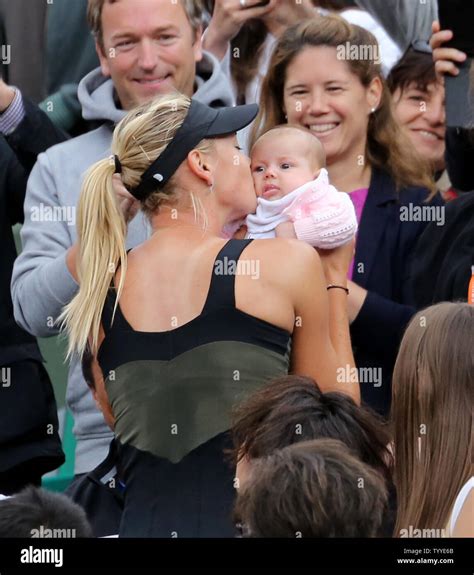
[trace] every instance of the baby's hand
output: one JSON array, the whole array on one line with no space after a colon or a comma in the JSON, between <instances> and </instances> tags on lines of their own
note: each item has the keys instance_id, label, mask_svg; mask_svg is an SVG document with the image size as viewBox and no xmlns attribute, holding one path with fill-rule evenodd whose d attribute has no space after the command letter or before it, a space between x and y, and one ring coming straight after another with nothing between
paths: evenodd
<instances>
[{"instance_id":1,"label":"baby's hand","mask_svg":"<svg viewBox=\"0 0 474 575\"><path fill-rule=\"evenodd\" d=\"M290 221L280 223L276 228L275 231L276 237L291 238L296 238L296 235L293 223Z\"/></svg>"}]
</instances>

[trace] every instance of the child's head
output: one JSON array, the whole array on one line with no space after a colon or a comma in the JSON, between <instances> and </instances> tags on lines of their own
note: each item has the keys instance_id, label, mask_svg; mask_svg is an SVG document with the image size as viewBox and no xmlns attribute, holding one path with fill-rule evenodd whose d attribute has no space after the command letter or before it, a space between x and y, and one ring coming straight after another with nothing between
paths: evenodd
<instances>
[{"instance_id":1,"label":"child's head","mask_svg":"<svg viewBox=\"0 0 474 575\"><path fill-rule=\"evenodd\" d=\"M29 486L10 498L0 501L0 538L10 537L19 538L43 537L52 538L75 538L92 537L92 530L88 522L85 511L66 496L62 494L49 492L43 489Z\"/></svg>"},{"instance_id":2,"label":"child's head","mask_svg":"<svg viewBox=\"0 0 474 575\"><path fill-rule=\"evenodd\" d=\"M254 460L271 454L276 450L298 442L316 439L327 438L341 440L364 462L381 472L389 484L391 480L391 455L387 448L390 441L390 434L376 415L364 408L359 406L347 395L335 392L322 393L314 380L308 377L294 376L283 377L273 381L253 395L235 410L232 431L235 450L233 455L237 461L237 474L239 488L243 486L251 470Z\"/></svg>"},{"instance_id":3,"label":"child's head","mask_svg":"<svg viewBox=\"0 0 474 575\"><path fill-rule=\"evenodd\" d=\"M321 439L298 443L276 451L272 455L256 460L245 486L238 493L235 509L235 517L242 525L247 537L374 537L379 534L384 510L387 502L387 494L383 478L371 467L363 463L339 440Z\"/></svg>"},{"instance_id":4,"label":"child's head","mask_svg":"<svg viewBox=\"0 0 474 575\"><path fill-rule=\"evenodd\" d=\"M275 200L280 199L304 184L315 179L325 164L325 154L322 144L310 131L296 126L282 125L269 130L258 139L251 150L251 167L253 179L257 196L268 200Z\"/></svg>"}]
</instances>

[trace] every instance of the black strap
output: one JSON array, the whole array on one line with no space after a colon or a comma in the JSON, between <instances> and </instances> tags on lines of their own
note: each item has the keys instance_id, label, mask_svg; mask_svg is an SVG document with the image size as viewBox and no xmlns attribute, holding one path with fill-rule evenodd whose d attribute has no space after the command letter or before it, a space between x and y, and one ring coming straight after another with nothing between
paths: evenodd
<instances>
[{"instance_id":1,"label":"black strap","mask_svg":"<svg viewBox=\"0 0 474 575\"><path fill-rule=\"evenodd\" d=\"M110 287L107 294L101 318L102 327L104 331L105 336L107 336L112 328L112 317L113 319L113 328L124 329L132 329L125 319L118 304L114 316L113 314L116 298L116 290L114 287Z\"/></svg>"},{"instance_id":2,"label":"black strap","mask_svg":"<svg viewBox=\"0 0 474 575\"><path fill-rule=\"evenodd\" d=\"M244 240L230 239L223 247L218 254L214 262L209 290L202 313L207 313L213 310L224 307L235 307L235 279L238 269L237 263L244 249L254 240L250 239ZM112 326L112 319L116 296L116 289L112 283L108 291L102 314L102 326L106 337ZM113 327L120 329L132 329L130 325L123 315L119 305L115 312Z\"/></svg>"},{"instance_id":3,"label":"black strap","mask_svg":"<svg viewBox=\"0 0 474 575\"><path fill-rule=\"evenodd\" d=\"M235 307L235 279L238 269L237 263L244 249L254 240L250 239L245 240L231 239L225 244L216 257L213 268L208 295L203 309L203 313L207 313L213 310L224 307Z\"/></svg>"}]
</instances>

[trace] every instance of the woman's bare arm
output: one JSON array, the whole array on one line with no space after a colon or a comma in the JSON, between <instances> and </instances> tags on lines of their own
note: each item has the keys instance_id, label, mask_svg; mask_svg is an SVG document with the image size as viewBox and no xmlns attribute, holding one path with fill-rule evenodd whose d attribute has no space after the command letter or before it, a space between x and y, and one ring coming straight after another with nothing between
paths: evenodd
<instances>
[{"instance_id":1,"label":"woman's bare arm","mask_svg":"<svg viewBox=\"0 0 474 575\"><path fill-rule=\"evenodd\" d=\"M360 404L360 391L351 344L347 311L347 293L341 289L326 290L329 283L345 286L344 263L335 265L325 262L324 271L321 259L315 250L303 243L299 243L297 252L292 259L294 271L290 283L296 314L291 363L292 373L310 376L316 380L323 391L339 391L349 395ZM344 254L338 260L343 262ZM338 258L334 256L333 263Z\"/></svg>"}]
</instances>

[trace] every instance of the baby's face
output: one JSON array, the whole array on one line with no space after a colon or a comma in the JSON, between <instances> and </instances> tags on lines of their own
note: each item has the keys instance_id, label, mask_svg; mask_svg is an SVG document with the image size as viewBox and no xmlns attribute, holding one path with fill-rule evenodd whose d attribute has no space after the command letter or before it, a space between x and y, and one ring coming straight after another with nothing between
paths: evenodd
<instances>
[{"instance_id":1,"label":"baby's face","mask_svg":"<svg viewBox=\"0 0 474 575\"><path fill-rule=\"evenodd\" d=\"M279 134L269 134L261 138L254 147L251 154L251 169L257 197L263 198L267 200L278 200L302 185L317 178L319 170L313 158L310 158L310 150L304 138L289 131L283 135Z\"/></svg>"}]
</instances>

